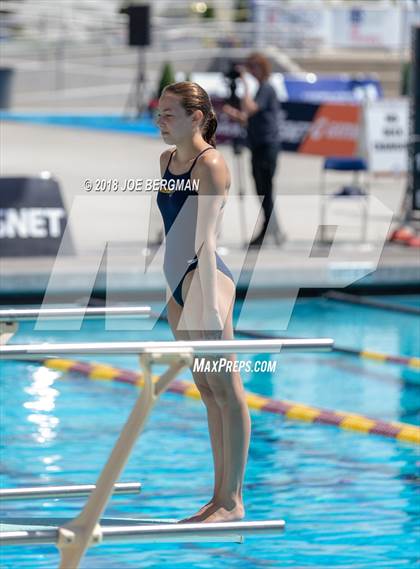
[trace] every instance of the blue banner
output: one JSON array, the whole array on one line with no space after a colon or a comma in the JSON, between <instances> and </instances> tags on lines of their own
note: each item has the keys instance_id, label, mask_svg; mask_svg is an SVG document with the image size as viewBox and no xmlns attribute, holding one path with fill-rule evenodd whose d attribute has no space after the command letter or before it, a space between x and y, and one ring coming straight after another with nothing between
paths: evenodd
<instances>
[{"instance_id":1,"label":"blue banner","mask_svg":"<svg viewBox=\"0 0 420 569\"><path fill-rule=\"evenodd\" d=\"M383 97L383 93L381 85L377 79L368 77L357 79L350 76L346 76L318 75L310 73L300 75L284 74L284 90L288 101L314 103L341 102L361 102L364 100L375 100Z\"/></svg>"}]
</instances>

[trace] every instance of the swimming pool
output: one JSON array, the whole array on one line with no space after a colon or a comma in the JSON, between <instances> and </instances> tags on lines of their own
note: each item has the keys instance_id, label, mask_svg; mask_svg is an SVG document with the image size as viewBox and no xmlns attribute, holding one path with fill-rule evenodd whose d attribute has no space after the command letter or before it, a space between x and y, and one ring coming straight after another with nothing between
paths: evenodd
<instances>
[{"instance_id":1,"label":"swimming pool","mask_svg":"<svg viewBox=\"0 0 420 569\"><path fill-rule=\"evenodd\" d=\"M413 567L418 563L419 521L419 454L416 446L377 436L354 433L327 426L294 422L268 413L252 412L252 437L244 494L248 519L285 519L287 524L285 535L275 538L248 538L244 545L218 544L111 545L90 549L81 566L90 569L157 567L190 568L224 567L241 568ZM66 374L29 363L5 362L2 369L2 487L94 482L133 404L136 393L133 387L115 383L91 381L77 374ZM204 407L196 401L168 393L161 398L124 472L123 480L143 482L142 495L114 498L105 512L110 516L142 516L180 518L198 509L212 494L212 473L209 463L210 451ZM420 380L418 371L405 366L374 362L333 352L329 354L283 354L276 357L276 373L242 374L246 389L276 399L287 399L326 408L352 411L389 421L402 421L419 424ZM415 357L420 335L416 316L336 303L319 298L298 300L287 333L291 336L333 337L338 345ZM121 332L104 331L103 321L87 321L80 332L34 332L32 323L23 323L13 342L122 340ZM2 568L51 568L57 565L58 551L52 547L3 548ZM6 505L10 516L76 516L85 500L10 502ZM281 307L281 300L254 300L243 324L243 328L274 330L276 313ZM152 332L125 332L125 340L171 340L170 329L160 321ZM136 357L97 357L121 367L137 370ZM419 297L393 297L392 302L418 304Z\"/></svg>"}]
</instances>

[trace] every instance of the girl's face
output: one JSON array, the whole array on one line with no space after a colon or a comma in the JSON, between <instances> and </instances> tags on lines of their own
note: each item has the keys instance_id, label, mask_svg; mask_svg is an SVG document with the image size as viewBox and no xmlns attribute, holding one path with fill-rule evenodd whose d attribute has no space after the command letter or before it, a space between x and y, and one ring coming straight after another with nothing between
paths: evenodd
<instances>
[{"instance_id":1,"label":"girl's face","mask_svg":"<svg viewBox=\"0 0 420 569\"><path fill-rule=\"evenodd\" d=\"M163 140L168 144L176 144L188 138L192 137L195 127L196 119L195 121L194 113L188 116L185 110L181 105L179 97L171 93L167 93L162 95L159 100L158 111L156 121L161 133Z\"/></svg>"}]
</instances>

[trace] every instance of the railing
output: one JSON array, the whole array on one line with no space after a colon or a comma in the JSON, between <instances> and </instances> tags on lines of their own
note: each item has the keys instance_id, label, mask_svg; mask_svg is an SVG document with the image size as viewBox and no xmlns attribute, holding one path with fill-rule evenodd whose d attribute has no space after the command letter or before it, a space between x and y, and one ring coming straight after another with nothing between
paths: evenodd
<instances>
[{"instance_id":1,"label":"railing","mask_svg":"<svg viewBox=\"0 0 420 569\"><path fill-rule=\"evenodd\" d=\"M420 20L420 6L403 2L385 4L373 2L316 3L310 0L288 2L255 0L250 22L236 22L232 3L213 1L217 16L213 19L205 19L191 13L191 1L152 2L152 45L145 50L144 92L149 100L155 94L162 63L170 60L176 71L187 73L206 70L213 59L220 57L238 60L256 49L266 51L286 71L294 72L298 67L293 58L347 50L351 57L359 49L390 53L393 60L402 62L407 55L411 24ZM39 3L24 1L8 2L9 17L3 15L0 30L3 65L14 67L22 77L16 84L20 90L14 98L16 107L55 108L55 91L62 91L69 99L69 108L80 107L79 98L104 97L104 109L121 111L122 99L128 93L136 75L138 49L127 46L127 16L119 13L120 1L73 0L73 2ZM33 83L31 74L36 74L37 80Z\"/></svg>"},{"instance_id":2,"label":"railing","mask_svg":"<svg viewBox=\"0 0 420 569\"><path fill-rule=\"evenodd\" d=\"M280 350L330 350L333 345L333 339L275 339L271 340L228 340L220 341L210 340L186 342L182 341L160 342L107 342L85 343L47 344L33 344L0 346L0 357L4 359L38 359L42 357L47 357L63 355L89 355L105 353L109 355L165 354L176 354L191 350L196 355L208 355L215 354L280 352Z\"/></svg>"},{"instance_id":3,"label":"railing","mask_svg":"<svg viewBox=\"0 0 420 569\"><path fill-rule=\"evenodd\" d=\"M81 308L77 307L65 308L18 309L0 309L0 322L18 322L27 320L31 320L39 318L46 319L78 319L82 317L89 318L120 317L142 317L146 318L150 316L151 312L151 308L146 306L141 307L123 306L115 306L113 307L93 307Z\"/></svg>"},{"instance_id":4,"label":"railing","mask_svg":"<svg viewBox=\"0 0 420 569\"><path fill-rule=\"evenodd\" d=\"M285 524L283 520L255 522L228 522L213 524L169 524L101 527L98 523L124 467L152 409L158 398L166 389L181 369L192 365L194 356L237 352L248 353L278 352L283 349L330 349L334 343L331 339L305 340L196 341L192 342L135 342L20 345L1 346L0 355L5 358L31 359L35 357L76 353L88 354L97 353L115 354L138 353L143 368L144 386L84 508L77 517L55 528L35 529L21 528L3 533L2 544L55 543L60 550L61 558L59 569L77 569L86 549L93 544L109 540L163 541L226 540L242 541L244 535L276 534L283 531ZM152 377L153 363L168 364L168 368L155 383Z\"/></svg>"},{"instance_id":5,"label":"railing","mask_svg":"<svg viewBox=\"0 0 420 569\"><path fill-rule=\"evenodd\" d=\"M107 543L128 541L138 543L144 542L148 543L153 542L158 543L169 542L173 543L180 542L232 542L243 543L243 536L259 536L276 535L282 533L285 527L285 521L228 522L222 523L208 523L204 524L196 523L183 524L177 523L151 524L118 526L104 526L101 530L101 542ZM9 531L0 534L0 545L32 545L51 544L56 545L60 535L60 528L44 528L46 529ZM64 569L77 569L76 565L59 565Z\"/></svg>"},{"instance_id":6,"label":"railing","mask_svg":"<svg viewBox=\"0 0 420 569\"><path fill-rule=\"evenodd\" d=\"M286 3L267 0L256 0L248 15L251 21L235 22L235 10L224 2L211 2L215 9L215 18L203 18L191 12L191 1L169 2L153 2L152 20L153 40L152 52L171 50L171 58L176 58L176 48L189 49L197 57L197 50L213 47L265 48L271 45L286 51L300 52L342 47L345 30L351 25L355 31L352 41L358 43L358 47L375 48L388 47L398 51L403 46L408 46L408 31L410 23L420 18L420 6L412 2L378 3L367 2L317 3L310 0L298 0ZM127 16L118 12L121 4L118 0L86 0L86 1L55 3L7 2L8 17L3 16L2 33L4 42L39 44L49 47L54 50L58 44L65 50L78 45L81 55L84 48L108 49L111 60L114 50L120 51L126 44ZM363 32L363 27L373 16L382 26L390 25L389 31L379 29L372 35ZM399 37L391 37L399 26ZM374 44L381 40L382 45ZM359 26L361 34L355 29Z\"/></svg>"},{"instance_id":7,"label":"railing","mask_svg":"<svg viewBox=\"0 0 420 569\"><path fill-rule=\"evenodd\" d=\"M13 336L18 332L19 322L36 319L63 319L67 320L87 318L107 318L111 317L138 318L147 318L151 316L151 308L147 306L139 307L116 306L114 307L91 307L83 308L79 307L65 308L20 309L6 309L0 310L0 346L8 343Z\"/></svg>"},{"instance_id":8,"label":"railing","mask_svg":"<svg viewBox=\"0 0 420 569\"><path fill-rule=\"evenodd\" d=\"M96 487L91 484L82 484L78 485L44 486L34 487L4 488L0 489L0 500L4 501L32 499L59 498L64 498L85 497L90 495ZM114 495L136 494L140 492L141 488L141 483L118 483L114 485L113 492Z\"/></svg>"}]
</instances>

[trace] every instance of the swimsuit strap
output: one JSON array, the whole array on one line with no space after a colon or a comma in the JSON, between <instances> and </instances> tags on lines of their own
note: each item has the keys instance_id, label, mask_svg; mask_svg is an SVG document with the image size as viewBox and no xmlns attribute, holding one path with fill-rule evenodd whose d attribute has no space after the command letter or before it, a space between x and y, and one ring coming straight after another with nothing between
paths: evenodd
<instances>
[{"instance_id":1,"label":"swimsuit strap","mask_svg":"<svg viewBox=\"0 0 420 569\"><path fill-rule=\"evenodd\" d=\"M170 157L165 170L165 175L166 173L167 172L173 156L176 151L176 149L175 149L171 152Z\"/></svg>"},{"instance_id":2,"label":"swimsuit strap","mask_svg":"<svg viewBox=\"0 0 420 569\"><path fill-rule=\"evenodd\" d=\"M199 157L208 150L213 148L211 145L203 150L195 157L191 166L189 170L186 172L179 175L190 175L192 170L194 167ZM165 170L165 174L168 172L169 166L171 162L172 158L176 151L176 149L175 149L171 152L170 157Z\"/></svg>"},{"instance_id":3,"label":"swimsuit strap","mask_svg":"<svg viewBox=\"0 0 420 569\"><path fill-rule=\"evenodd\" d=\"M190 168L186 173L187 174L191 174L191 172L195 165L199 157L208 150L211 149L213 149L213 146L209 146L200 152L195 158Z\"/></svg>"}]
</instances>

